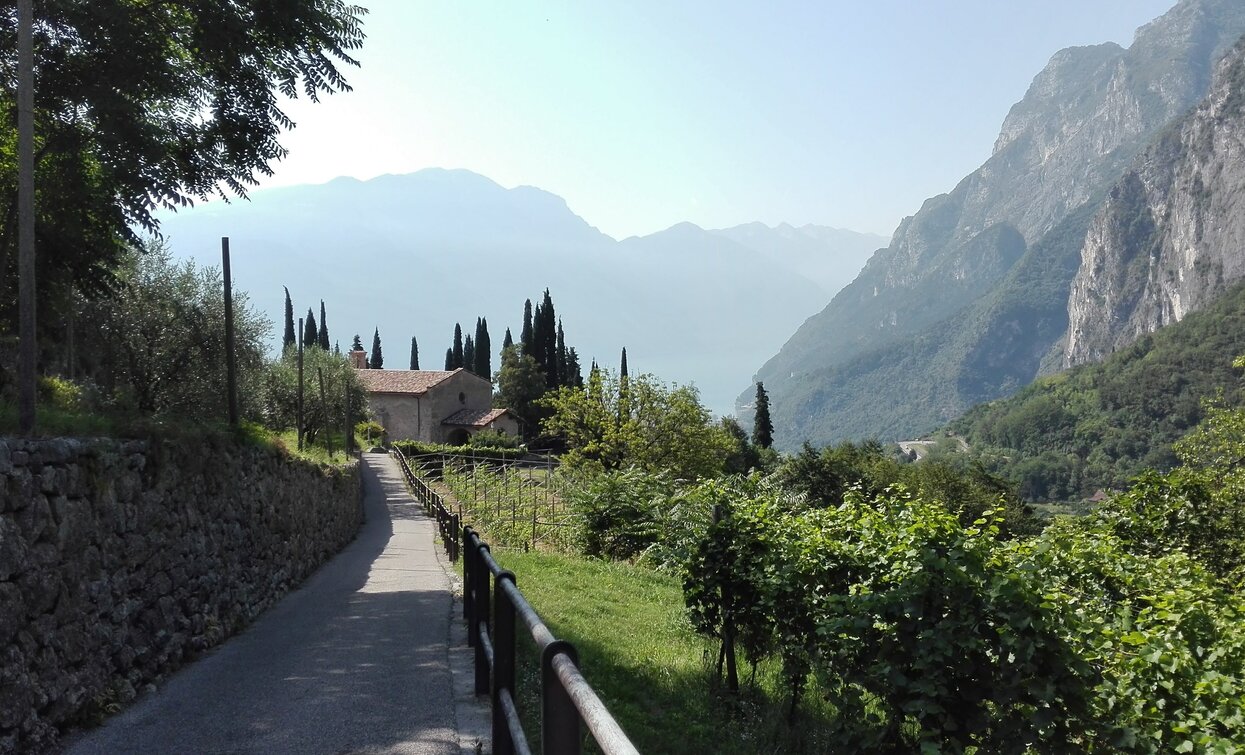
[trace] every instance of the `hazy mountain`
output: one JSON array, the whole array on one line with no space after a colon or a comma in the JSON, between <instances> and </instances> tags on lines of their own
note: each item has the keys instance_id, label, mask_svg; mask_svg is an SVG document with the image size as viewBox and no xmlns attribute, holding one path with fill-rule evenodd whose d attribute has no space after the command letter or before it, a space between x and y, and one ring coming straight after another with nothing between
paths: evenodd
<instances>
[{"instance_id":1,"label":"hazy mountain","mask_svg":"<svg viewBox=\"0 0 1245 755\"><path fill-rule=\"evenodd\" d=\"M518 340L525 297L537 301L546 287L586 370L592 358L616 369L621 348L627 347L631 372L650 371L665 380L697 384L708 407L729 414L738 385L748 380L753 366L779 347L783 339L824 302L826 281L852 277L858 256L854 246L839 256L838 233L809 226L784 247L782 231L760 232L757 247L686 223L650 236L617 242L575 215L561 198L530 186L508 189L469 171L432 169L412 174L258 191L247 201L207 204L162 216L163 230L176 253L219 265L220 236L230 236L234 280L274 322L274 350L283 310L283 286L289 286L298 317L325 300L330 338L347 348L357 332L369 346L372 329L379 327L387 367L407 368L412 334L418 338L422 367L441 369L456 321L470 334L477 316L487 317L492 342L499 350L507 326ZM839 271L818 256L848 265ZM800 273L817 269L817 284Z\"/></svg>"},{"instance_id":2,"label":"hazy mountain","mask_svg":"<svg viewBox=\"0 0 1245 755\"><path fill-rule=\"evenodd\" d=\"M918 213L902 221L889 246L873 256L859 276L795 334L757 373L769 390L778 444L789 448L806 438L818 444L848 437L897 438L923 432L946 422L974 403L1005 395L1034 379L1066 330L1069 292L1091 216L1139 152L1171 121L1207 95L1214 64L1245 30L1245 5L1233 0L1184 0L1162 17L1141 28L1128 49L1112 44L1067 49L1055 54L1005 120L991 157L950 192L927 200ZM752 394L746 388L738 398L744 409Z\"/></svg>"},{"instance_id":3,"label":"hazy mountain","mask_svg":"<svg viewBox=\"0 0 1245 755\"><path fill-rule=\"evenodd\" d=\"M771 263L786 267L817 283L831 297L852 281L873 253L888 243L889 239L882 236L843 229L812 225L797 227L784 223L774 227L755 222L710 232L741 244L763 254Z\"/></svg>"}]
</instances>

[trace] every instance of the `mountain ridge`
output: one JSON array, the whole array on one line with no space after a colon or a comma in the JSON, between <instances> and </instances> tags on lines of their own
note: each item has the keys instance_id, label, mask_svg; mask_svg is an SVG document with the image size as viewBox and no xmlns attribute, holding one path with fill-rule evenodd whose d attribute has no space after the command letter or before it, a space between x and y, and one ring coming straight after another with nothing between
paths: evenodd
<instances>
[{"instance_id":1,"label":"mountain ridge","mask_svg":"<svg viewBox=\"0 0 1245 755\"><path fill-rule=\"evenodd\" d=\"M811 313L828 293L801 270L803 254L816 246L835 268L833 245L821 241L802 244L800 254L775 252L783 245L776 230L768 232L766 252L687 223L648 236L616 241L573 212L561 196L533 187L506 188L491 179L462 169L430 169L421 172L254 191L248 202L212 203L161 215L162 229L177 255L218 265L220 236L230 236L234 281L274 323L282 318L283 287L289 286L298 315L325 299L331 338L348 346L352 335L379 327L388 365L406 367L412 334L418 338L422 367L440 368L456 321L468 327L478 315L488 319L493 342L499 346L507 326L518 337L525 298L537 299L548 287L565 325L568 346L576 346L585 369L592 359L611 367L626 346L633 372L652 372L663 380L697 384L708 407L720 414L730 413L737 384L749 377L750 368ZM768 303L760 310L738 306L749 299ZM839 271L848 280L855 270Z\"/></svg>"},{"instance_id":2,"label":"mountain ridge","mask_svg":"<svg viewBox=\"0 0 1245 755\"><path fill-rule=\"evenodd\" d=\"M1167 123L1184 113L1206 94L1212 62L1245 32L1245 7L1223 0L1183 0L1161 17L1141 27L1128 48L1110 44L1066 49L1056 53L1005 118L992 155L948 192L927 199L917 213L902 220L889 246L872 256L859 276L805 323L756 374L769 390L778 446L790 449L807 439L815 443L874 436L896 439L924 432L950 420L976 401L995 398L1032 380L1048 362L1069 292L1043 289L1041 302L1019 290L1033 307L1032 319L1000 301L996 292L1012 286L1011 270L1036 254L1033 266L1051 269L1059 287L1070 283L1082 242L1064 221L1075 213L1092 211L1132 160ZM1008 348L1024 362L1003 375L991 371L989 354L965 344L985 333L1010 331ZM943 366L937 377L929 377L927 364L911 357L920 351ZM864 407L880 406L891 420L873 421ZM745 388L736 399L744 415L750 398ZM970 322L977 333L960 332ZM1052 233L1058 242L1042 243Z\"/></svg>"}]
</instances>

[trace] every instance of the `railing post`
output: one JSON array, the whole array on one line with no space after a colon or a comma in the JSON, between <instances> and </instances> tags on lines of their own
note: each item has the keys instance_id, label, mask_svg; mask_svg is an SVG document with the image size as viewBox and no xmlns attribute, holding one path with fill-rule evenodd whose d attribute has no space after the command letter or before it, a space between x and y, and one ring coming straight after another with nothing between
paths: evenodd
<instances>
[{"instance_id":1,"label":"railing post","mask_svg":"<svg viewBox=\"0 0 1245 755\"><path fill-rule=\"evenodd\" d=\"M490 581L491 575L484 561L484 554L490 550L488 544L480 543L476 550L477 554L477 563L473 575L475 583L473 590L475 604L469 631L476 637L475 652L475 694L480 695L489 693L490 672L488 661L480 635L483 628L487 628L489 621Z\"/></svg>"},{"instance_id":2,"label":"railing post","mask_svg":"<svg viewBox=\"0 0 1245 755\"><path fill-rule=\"evenodd\" d=\"M552 664L555 655L566 654L578 665L577 653L571 644L563 640L555 640L546 646L541 653L542 725L542 752L546 755L579 755L581 748L580 716L573 701L557 676Z\"/></svg>"},{"instance_id":3,"label":"railing post","mask_svg":"<svg viewBox=\"0 0 1245 755\"><path fill-rule=\"evenodd\" d=\"M471 603L470 596L472 574L474 549L471 542L470 537L472 531L469 526L464 526L461 531L463 544L465 551L463 558L463 590L464 594L463 605L463 615L469 630L471 625L470 620L470 607Z\"/></svg>"},{"instance_id":4,"label":"railing post","mask_svg":"<svg viewBox=\"0 0 1245 755\"><path fill-rule=\"evenodd\" d=\"M515 685L515 608L502 586L505 581L515 584L515 575L507 570L497 575L494 581L494 611L492 639L494 658L492 685L492 751L494 755L514 755L514 746L500 697L502 690L508 690L513 700Z\"/></svg>"},{"instance_id":5,"label":"railing post","mask_svg":"<svg viewBox=\"0 0 1245 755\"><path fill-rule=\"evenodd\" d=\"M467 625L467 643L469 647L475 647L477 643L477 638L473 630L474 625L473 618L475 602L473 594L475 583L475 572L478 568L477 551L471 542L470 538L472 531L470 527L465 527L464 532L464 539L467 545L467 550L464 562L463 593L463 617Z\"/></svg>"},{"instance_id":6,"label":"railing post","mask_svg":"<svg viewBox=\"0 0 1245 755\"><path fill-rule=\"evenodd\" d=\"M452 563L457 563L460 558L460 536L461 530L459 517L455 514L450 516L450 522L452 535L450 541L452 548L450 556Z\"/></svg>"}]
</instances>

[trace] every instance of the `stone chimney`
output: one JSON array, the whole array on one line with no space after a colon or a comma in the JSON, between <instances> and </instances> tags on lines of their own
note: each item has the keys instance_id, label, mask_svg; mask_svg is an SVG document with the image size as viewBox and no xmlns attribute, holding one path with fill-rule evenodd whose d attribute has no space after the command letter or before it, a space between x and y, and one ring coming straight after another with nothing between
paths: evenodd
<instances>
[{"instance_id":1,"label":"stone chimney","mask_svg":"<svg viewBox=\"0 0 1245 755\"><path fill-rule=\"evenodd\" d=\"M349 352L352 365L356 369L368 369L366 354L365 350L352 350Z\"/></svg>"}]
</instances>

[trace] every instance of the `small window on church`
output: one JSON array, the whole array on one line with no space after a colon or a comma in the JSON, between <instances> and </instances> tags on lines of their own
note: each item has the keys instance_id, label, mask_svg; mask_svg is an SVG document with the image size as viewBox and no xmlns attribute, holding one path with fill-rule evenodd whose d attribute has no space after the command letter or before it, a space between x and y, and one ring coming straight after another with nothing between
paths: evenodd
<instances>
[{"instance_id":1,"label":"small window on church","mask_svg":"<svg viewBox=\"0 0 1245 755\"><path fill-rule=\"evenodd\" d=\"M461 404L465 404L466 400L466 396L464 392L460 392L459 397L458 397Z\"/></svg>"}]
</instances>

